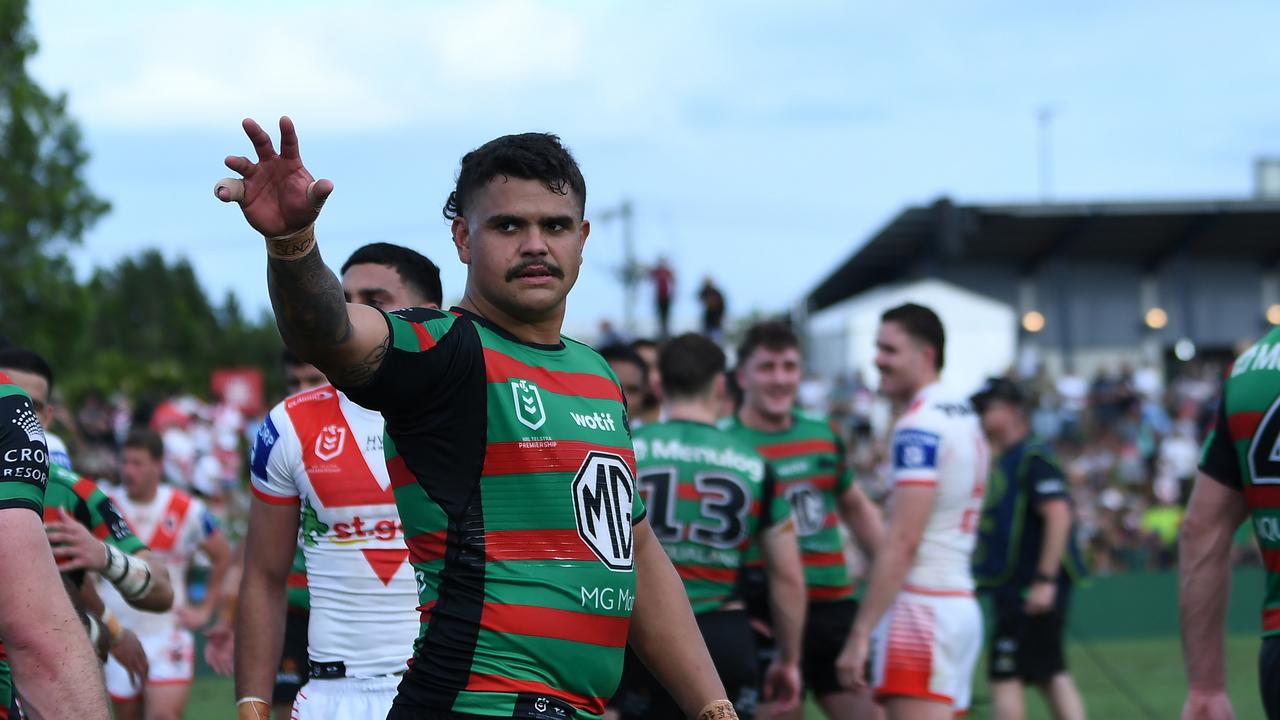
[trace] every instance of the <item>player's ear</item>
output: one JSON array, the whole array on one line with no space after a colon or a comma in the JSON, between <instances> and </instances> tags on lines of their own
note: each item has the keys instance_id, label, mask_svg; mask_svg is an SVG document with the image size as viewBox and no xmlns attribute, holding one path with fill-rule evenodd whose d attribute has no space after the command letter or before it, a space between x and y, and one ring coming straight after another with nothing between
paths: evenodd
<instances>
[{"instance_id":1,"label":"player's ear","mask_svg":"<svg viewBox=\"0 0 1280 720\"><path fill-rule=\"evenodd\" d=\"M471 253L469 227L465 218L461 216L457 216L452 220L451 231L456 250L460 261L464 264L470 264L471 258Z\"/></svg>"},{"instance_id":2,"label":"player's ear","mask_svg":"<svg viewBox=\"0 0 1280 720\"><path fill-rule=\"evenodd\" d=\"M581 227L579 236L578 259L579 266L582 264L584 254L583 251L591 228L590 221L584 218L581 223Z\"/></svg>"}]
</instances>

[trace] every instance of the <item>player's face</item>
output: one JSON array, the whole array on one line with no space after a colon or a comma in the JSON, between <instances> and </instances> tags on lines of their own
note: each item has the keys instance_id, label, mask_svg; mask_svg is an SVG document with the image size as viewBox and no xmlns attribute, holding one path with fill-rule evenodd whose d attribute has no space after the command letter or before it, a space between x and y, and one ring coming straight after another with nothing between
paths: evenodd
<instances>
[{"instance_id":1,"label":"player's face","mask_svg":"<svg viewBox=\"0 0 1280 720\"><path fill-rule=\"evenodd\" d=\"M126 448L122 451L121 470L121 477L127 493L132 496L142 494L147 494L155 490L159 483L163 472L163 464L161 460L153 458L149 452L142 448Z\"/></svg>"},{"instance_id":2,"label":"player's face","mask_svg":"<svg viewBox=\"0 0 1280 720\"><path fill-rule=\"evenodd\" d=\"M1011 427L1018 421L1018 411L1011 404L998 400L987 400L982 408L980 416L981 423L984 433L990 438L1002 438L1007 436Z\"/></svg>"},{"instance_id":3,"label":"player's face","mask_svg":"<svg viewBox=\"0 0 1280 720\"><path fill-rule=\"evenodd\" d=\"M343 292L347 302L367 305L386 311L410 307L437 307L436 303L427 303L423 297L409 285L403 282L399 273L390 266L371 263L351 265L342 277Z\"/></svg>"},{"instance_id":4,"label":"player's face","mask_svg":"<svg viewBox=\"0 0 1280 720\"><path fill-rule=\"evenodd\" d=\"M572 191L563 195L551 191L540 181L498 176L474 194L467 216L454 219L453 233L460 260L469 266L468 289L512 318L536 323L562 314L565 298L577 279L590 226L581 216L580 201Z\"/></svg>"},{"instance_id":5,"label":"player's face","mask_svg":"<svg viewBox=\"0 0 1280 720\"><path fill-rule=\"evenodd\" d=\"M922 379L933 362L931 348L911 337L898 322L881 322L876 339L877 354L874 362L880 373L880 393L893 399L908 400L922 387Z\"/></svg>"},{"instance_id":6,"label":"player's face","mask_svg":"<svg viewBox=\"0 0 1280 720\"><path fill-rule=\"evenodd\" d=\"M799 349L794 347L777 350L763 347L754 350L744 363L738 377L743 390L744 404L750 405L754 410L768 417L782 417L790 414L794 406L802 372L801 355Z\"/></svg>"},{"instance_id":7,"label":"player's face","mask_svg":"<svg viewBox=\"0 0 1280 720\"><path fill-rule=\"evenodd\" d=\"M319 370L312 365L303 364L294 366L286 366L285 370L287 391L290 395L309 389L325 385L328 381L327 377Z\"/></svg>"},{"instance_id":8,"label":"player's face","mask_svg":"<svg viewBox=\"0 0 1280 720\"><path fill-rule=\"evenodd\" d=\"M635 351L644 359L649 369L647 381L648 382L647 395L654 398L660 390L661 386L661 377L658 369L657 356L658 354L656 346L645 345L635 346Z\"/></svg>"},{"instance_id":9,"label":"player's face","mask_svg":"<svg viewBox=\"0 0 1280 720\"><path fill-rule=\"evenodd\" d=\"M9 376L16 385L24 390L31 398L36 417L45 429L49 429L52 421L53 409L50 403L48 382L43 376L33 373L12 369L0 368L3 372Z\"/></svg>"},{"instance_id":10,"label":"player's face","mask_svg":"<svg viewBox=\"0 0 1280 720\"><path fill-rule=\"evenodd\" d=\"M640 411L647 393L646 379L640 367L630 362L615 360L610 360L609 364L618 379L626 398L628 417L635 418Z\"/></svg>"}]
</instances>

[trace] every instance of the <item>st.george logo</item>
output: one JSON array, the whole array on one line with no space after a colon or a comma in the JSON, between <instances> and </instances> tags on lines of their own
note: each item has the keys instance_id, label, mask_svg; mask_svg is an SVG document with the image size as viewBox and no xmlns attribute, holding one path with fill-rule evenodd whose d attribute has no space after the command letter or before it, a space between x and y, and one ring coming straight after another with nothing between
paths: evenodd
<instances>
[{"instance_id":1,"label":"st.george logo","mask_svg":"<svg viewBox=\"0 0 1280 720\"><path fill-rule=\"evenodd\" d=\"M516 419L531 430L538 430L546 421L546 414L538 387L532 382L522 379L513 379L509 381L512 388Z\"/></svg>"},{"instance_id":2,"label":"st.george logo","mask_svg":"<svg viewBox=\"0 0 1280 720\"><path fill-rule=\"evenodd\" d=\"M347 429L336 425L328 425L323 428L316 440L315 453L318 458L324 461L331 461L342 453L344 447Z\"/></svg>"},{"instance_id":3,"label":"st.george logo","mask_svg":"<svg viewBox=\"0 0 1280 720\"><path fill-rule=\"evenodd\" d=\"M583 540L609 569L622 572L630 571L633 566L632 512L635 493L635 482L631 469L621 457L610 453L590 452L576 475L572 488L578 533Z\"/></svg>"}]
</instances>

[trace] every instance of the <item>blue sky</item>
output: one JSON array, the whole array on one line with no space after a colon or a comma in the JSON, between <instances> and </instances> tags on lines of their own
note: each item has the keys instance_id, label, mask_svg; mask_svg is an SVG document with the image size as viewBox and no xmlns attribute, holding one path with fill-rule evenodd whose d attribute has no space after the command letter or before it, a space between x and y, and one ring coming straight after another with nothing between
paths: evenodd
<instances>
[{"instance_id":1,"label":"blue sky","mask_svg":"<svg viewBox=\"0 0 1280 720\"><path fill-rule=\"evenodd\" d=\"M272 125L281 113L295 118L307 166L338 186L318 226L322 247L332 266L365 241L399 242L425 252L442 266L447 300L459 296L465 278L439 213L461 154L499 134L531 130L556 131L576 153L588 181L588 218L628 197L636 206L636 232L642 261L666 255L677 264L680 321L693 324L696 284L708 273L725 289L732 313L785 310L901 207L945 194L964 201L1029 201L1038 198L1036 108L1053 107L1052 195L1057 199L1231 198L1251 194L1251 163L1258 154L1280 154L1280 6L1275 3L757 2L236 2L83 3L70 0L32 0L31 15L41 50L29 69L46 88L67 91L93 157L87 177L115 209L89 233L75 257L82 270L152 246L189 258L211 292L233 289L250 308L267 306L263 250L236 210L216 202L210 191L226 154L250 154L238 121L248 115ZM598 221L587 247L585 271L570 300L567 330L588 335L603 317L621 319L623 294L612 271L622 260L619 227ZM644 289L641 313L649 314L650 289Z\"/></svg>"}]
</instances>

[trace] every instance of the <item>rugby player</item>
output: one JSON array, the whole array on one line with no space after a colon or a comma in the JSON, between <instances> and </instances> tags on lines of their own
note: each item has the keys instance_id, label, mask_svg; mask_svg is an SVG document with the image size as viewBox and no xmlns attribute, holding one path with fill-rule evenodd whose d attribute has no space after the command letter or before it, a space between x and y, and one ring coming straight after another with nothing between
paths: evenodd
<instances>
[{"instance_id":1,"label":"rugby player","mask_svg":"<svg viewBox=\"0 0 1280 720\"><path fill-rule=\"evenodd\" d=\"M877 334L876 365L881 375L880 390L900 412L892 436L891 496L888 526L871 568L870 580L850 636L836 664L844 685L863 692L869 685L891 720L940 720L968 710L973 669L982 644L982 620L970 567L989 463L989 452L976 415L968 399L952 399L938 384L944 361L945 334L941 322L931 309L909 303L884 312ZM874 631L873 674L868 684L865 666Z\"/></svg>"},{"instance_id":2,"label":"rugby player","mask_svg":"<svg viewBox=\"0 0 1280 720\"><path fill-rule=\"evenodd\" d=\"M24 690L24 706L40 717L105 720L109 717L101 673L90 642L63 587L41 519L49 466L42 429L29 396L0 371L0 545L6 551L0 554L0 640L6 644L0 660L10 665L12 673ZM0 684L0 718L8 718L12 709L11 688Z\"/></svg>"},{"instance_id":3,"label":"rugby player","mask_svg":"<svg viewBox=\"0 0 1280 720\"><path fill-rule=\"evenodd\" d=\"M625 397L627 414L629 419L638 417L649 394L648 385L649 372L647 363L639 353L627 345L611 345L599 349L600 354L606 361L617 378ZM632 419L632 429L639 427L637 423Z\"/></svg>"},{"instance_id":4,"label":"rugby player","mask_svg":"<svg viewBox=\"0 0 1280 720\"><path fill-rule=\"evenodd\" d=\"M566 296L577 278L590 225L583 217L587 189L576 163L555 136L534 133L497 138L465 156L445 210L459 258L469 269L461 305L447 312L420 308L392 313L344 302L340 282L325 266L316 245L314 222L334 184L315 180L302 164L293 123L282 117L280 153L255 121L243 122L259 160L229 156L227 166L244 178L218 181L214 193L224 202L238 202L249 224L267 239L269 285L278 325L288 345L358 403L381 412L387 423L387 463L416 576L423 621L412 662L387 719L417 718L570 717L598 719L617 684L628 640L689 717L735 717L700 636L678 577L645 519L643 503L635 498L634 460L621 390L604 360L586 346L560 336Z\"/></svg>"},{"instance_id":5,"label":"rugby player","mask_svg":"<svg viewBox=\"0 0 1280 720\"><path fill-rule=\"evenodd\" d=\"M304 663L309 659L310 680L297 694L290 716L296 720L341 720L345 718L386 717L418 631L415 582L384 459L382 417L353 403L318 376L319 384L299 391L272 409L258 435L251 462L254 497L250 514L237 634L237 697L263 698L272 676L271 658L278 656L289 575L300 528L308 573L309 613ZM411 249L380 243L360 248L342 267L343 293L348 299L387 310L409 307L438 308L442 298L438 266ZM266 700L246 704L265 711ZM292 374L311 378L304 366Z\"/></svg>"},{"instance_id":6,"label":"rugby player","mask_svg":"<svg viewBox=\"0 0 1280 720\"><path fill-rule=\"evenodd\" d=\"M779 481L780 492L791 504L797 528L807 590L807 607L802 665L805 683L829 718L870 717L877 711L870 699L841 687L834 667L857 612L854 581L845 558L844 541L838 526L843 521L865 553L873 557L883 532L879 511L855 483L841 437L827 420L798 410L796 399L803 368L799 340L789 327L779 322L764 322L749 328L738 349L738 366L735 375L743 394L738 414L720 425L755 447L772 464ZM762 576L751 573L754 627L767 628L772 625L768 608L758 597L763 594ZM767 650L765 658L771 657L772 640L762 632L756 639ZM770 717L800 717L801 709L785 713L770 707Z\"/></svg>"},{"instance_id":7,"label":"rugby player","mask_svg":"<svg viewBox=\"0 0 1280 720\"><path fill-rule=\"evenodd\" d=\"M666 342L659 355L666 421L642 426L635 434L638 480L655 535L662 543L682 579L703 636L724 685L741 718L754 718L760 696L785 708L799 707L801 634L804 626L805 586L791 510L764 458L749 443L715 427L725 392L725 355L711 338L688 333ZM763 551L769 579L770 601L777 630L779 653L765 674L762 689L753 638L739 579L746 551L757 546ZM622 688L615 700L623 718L634 719L679 717L679 708L629 653Z\"/></svg>"},{"instance_id":8,"label":"rugby player","mask_svg":"<svg viewBox=\"0 0 1280 720\"><path fill-rule=\"evenodd\" d=\"M1280 331L1277 327L1236 358L1223 387L1216 422L1205 443L1196 480L1180 530L1179 553L1181 633L1189 688L1182 715L1185 720L1226 720L1235 716L1225 688L1224 627L1232 568L1230 553L1236 529L1250 517L1268 578L1262 604L1262 641L1257 668L1264 709L1269 720L1280 720L1280 460L1280 411L1280 367L1277 363Z\"/></svg>"},{"instance_id":9,"label":"rugby player","mask_svg":"<svg viewBox=\"0 0 1280 720\"><path fill-rule=\"evenodd\" d=\"M168 571L173 588L173 609L163 613L141 612L130 605L124 595L110 584L100 583L98 589L107 608L138 635L147 655L149 670L145 683L141 683L113 657L108 659L105 671L108 691L112 698L117 720L165 720L182 717L194 671L194 638L191 631L207 625L218 609L223 581L230 563L230 548L203 502L162 482L164 453L161 436L147 429L132 430L123 444L121 464L122 489L113 488L109 493L120 512ZM192 556L201 551L209 558L210 568L204 600L197 606L189 605L186 578Z\"/></svg>"}]
</instances>

